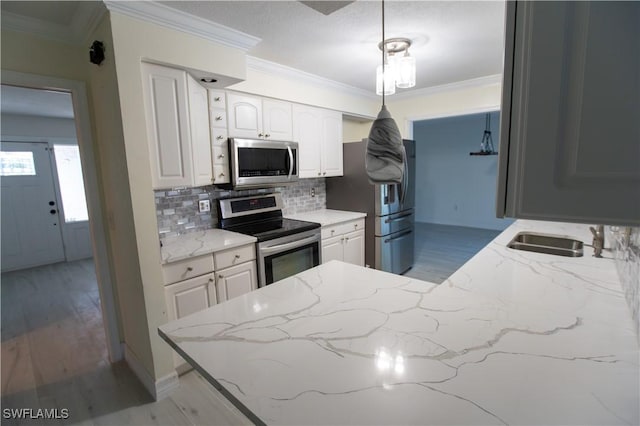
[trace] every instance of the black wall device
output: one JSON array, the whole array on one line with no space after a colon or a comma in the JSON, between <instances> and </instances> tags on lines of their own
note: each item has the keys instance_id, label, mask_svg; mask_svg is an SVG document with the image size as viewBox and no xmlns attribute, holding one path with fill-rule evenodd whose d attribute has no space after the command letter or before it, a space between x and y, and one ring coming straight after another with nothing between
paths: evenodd
<instances>
[{"instance_id":1,"label":"black wall device","mask_svg":"<svg viewBox=\"0 0 640 426\"><path fill-rule=\"evenodd\" d=\"M105 58L104 45L101 41L95 40L91 46L89 54L90 54L90 62L94 64L99 65L103 62Z\"/></svg>"}]
</instances>

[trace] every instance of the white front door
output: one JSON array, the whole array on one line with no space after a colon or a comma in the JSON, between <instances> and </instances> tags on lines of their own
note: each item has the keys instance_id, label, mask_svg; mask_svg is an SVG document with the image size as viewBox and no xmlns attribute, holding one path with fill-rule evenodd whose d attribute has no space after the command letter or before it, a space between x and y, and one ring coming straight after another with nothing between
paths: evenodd
<instances>
[{"instance_id":1,"label":"white front door","mask_svg":"<svg viewBox=\"0 0 640 426\"><path fill-rule=\"evenodd\" d=\"M2 142L0 146L1 218L1 271L13 270L64 261L65 257L62 239L60 218L58 212L58 202L55 195L49 148L46 143L22 143Z\"/></svg>"}]
</instances>

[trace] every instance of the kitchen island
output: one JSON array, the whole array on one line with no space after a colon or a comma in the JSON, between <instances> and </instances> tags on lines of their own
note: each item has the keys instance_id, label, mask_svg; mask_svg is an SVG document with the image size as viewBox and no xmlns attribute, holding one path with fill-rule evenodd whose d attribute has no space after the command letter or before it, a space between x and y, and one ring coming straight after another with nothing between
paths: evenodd
<instances>
[{"instance_id":1,"label":"kitchen island","mask_svg":"<svg viewBox=\"0 0 640 426\"><path fill-rule=\"evenodd\" d=\"M639 341L610 254L599 260L586 251L584 257L570 258L507 249L506 245L516 233L524 230L565 235L589 242L588 226L518 220L440 286L430 283L334 261L306 271L259 290L160 327L159 334L256 424L545 424L639 424Z\"/></svg>"}]
</instances>

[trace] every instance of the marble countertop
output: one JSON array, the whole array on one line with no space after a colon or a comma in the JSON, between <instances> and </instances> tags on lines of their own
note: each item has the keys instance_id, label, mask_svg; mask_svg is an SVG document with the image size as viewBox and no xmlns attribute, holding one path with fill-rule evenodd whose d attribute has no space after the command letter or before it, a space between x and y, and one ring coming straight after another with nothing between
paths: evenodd
<instances>
[{"instance_id":1,"label":"marble countertop","mask_svg":"<svg viewBox=\"0 0 640 426\"><path fill-rule=\"evenodd\" d=\"M197 256L203 255L244 245L254 243L258 240L254 237L220 229L209 229L209 230L191 233L175 237L166 238L162 240L161 257L163 264L177 261Z\"/></svg>"},{"instance_id":2,"label":"marble countertop","mask_svg":"<svg viewBox=\"0 0 640 426\"><path fill-rule=\"evenodd\" d=\"M508 249L506 245L518 231L528 230L564 235L591 242L587 226L518 220L441 285L333 261L161 327L159 333L256 424L383 424L484 425L517 424L556 425L567 424L594 425L639 424L639 346L610 252L605 259L593 258L588 247L583 258L567 258Z\"/></svg>"},{"instance_id":3,"label":"marble countertop","mask_svg":"<svg viewBox=\"0 0 640 426\"><path fill-rule=\"evenodd\" d=\"M319 223L323 226L329 226L341 223L359 219L366 217L366 213L327 209L326 209L317 210L308 212L286 215L284 216L288 218Z\"/></svg>"}]
</instances>

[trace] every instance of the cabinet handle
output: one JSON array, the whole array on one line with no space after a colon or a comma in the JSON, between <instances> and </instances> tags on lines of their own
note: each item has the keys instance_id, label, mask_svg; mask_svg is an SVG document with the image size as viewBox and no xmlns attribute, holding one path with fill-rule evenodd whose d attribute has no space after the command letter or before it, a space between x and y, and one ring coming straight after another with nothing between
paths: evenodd
<instances>
[{"instance_id":1,"label":"cabinet handle","mask_svg":"<svg viewBox=\"0 0 640 426\"><path fill-rule=\"evenodd\" d=\"M219 102L221 99L221 97L217 96L219 97L215 97L214 100L215 102Z\"/></svg>"},{"instance_id":2,"label":"cabinet handle","mask_svg":"<svg viewBox=\"0 0 640 426\"><path fill-rule=\"evenodd\" d=\"M187 271L190 272L194 271L193 270L193 268L189 266L188 268L187 266Z\"/></svg>"},{"instance_id":3,"label":"cabinet handle","mask_svg":"<svg viewBox=\"0 0 640 426\"><path fill-rule=\"evenodd\" d=\"M217 158L224 158L224 154L219 154Z\"/></svg>"},{"instance_id":4,"label":"cabinet handle","mask_svg":"<svg viewBox=\"0 0 640 426\"><path fill-rule=\"evenodd\" d=\"M215 119L217 121L221 121L222 119L222 117L220 116L216 116Z\"/></svg>"},{"instance_id":5,"label":"cabinet handle","mask_svg":"<svg viewBox=\"0 0 640 426\"><path fill-rule=\"evenodd\" d=\"M220 173L219 176L219 177L223 177L226 175L224 173Z\"/></svg>"},{"instance_id":6,"label":"cabinet handle","mask_svg":"<svg viewBox=\"0 0 640 426\"><path fill-rule=\"evenodd\" d=\"M225 138L224 137L220 135L216 137L217 140L221 140Z\"/></svg>"}]
</instances>

